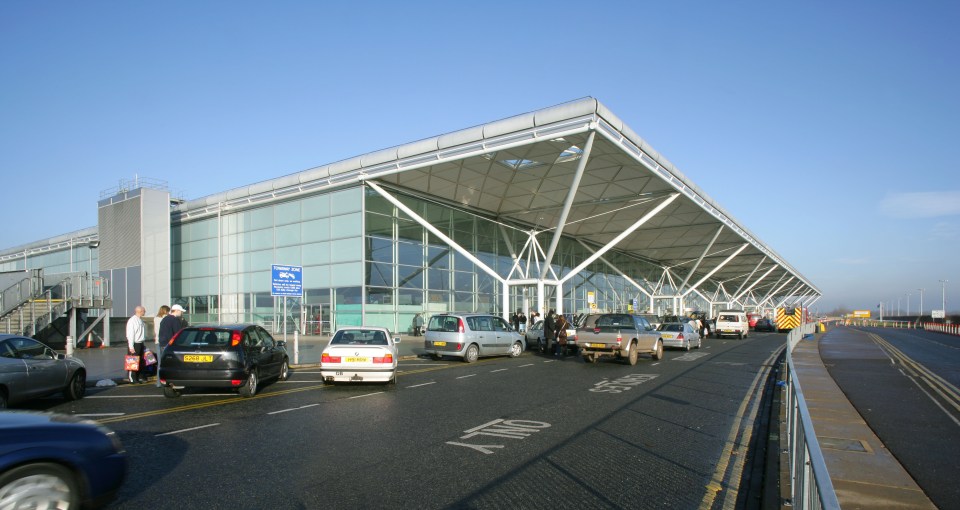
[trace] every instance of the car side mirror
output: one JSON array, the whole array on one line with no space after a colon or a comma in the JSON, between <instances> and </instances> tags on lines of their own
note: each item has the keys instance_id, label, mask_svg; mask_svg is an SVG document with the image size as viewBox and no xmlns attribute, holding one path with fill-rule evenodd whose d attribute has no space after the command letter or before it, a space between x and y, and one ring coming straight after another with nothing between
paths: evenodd
<instances>
[{"instance_id":1,"label":"car side mirror","mask_svg":"<svg viewBox=\"0 0 960 510\"><path fill-rule=\"evenodd\" d=\"M55 357L55 359L60 360L66 359L66 355L61 353L57 353Z\"/></svg>"},{"instance_id":2,"label":"car side mirror","mask_svg":"<svg viewBox=\"0 0 960 510\"><path fill-rule=\"evenodd\" d=\"M394 342L395 343L399 343L401 342L401 338L398 336L393 338Z\"/></svg>"},{"instance_id":3,"label":"car side mirror","mask_svg":"<svg viewBox=\"0 0 960 510\"><path fill-rule=\"evenodd\" d=\"M285 347L286 343L286 342L282 340L278 340L277 342L276 340L276 345L280 347Z\"/></svg>"}]
</instances>

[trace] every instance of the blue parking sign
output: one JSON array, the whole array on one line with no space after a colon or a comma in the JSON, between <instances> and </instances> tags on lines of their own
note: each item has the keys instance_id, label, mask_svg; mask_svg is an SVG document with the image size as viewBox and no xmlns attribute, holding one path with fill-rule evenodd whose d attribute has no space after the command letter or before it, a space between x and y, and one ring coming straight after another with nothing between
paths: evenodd
<instances>
[{"instance_id":1,"label":"blue parking sign","mask_svg":"<svg viewBox=\"0 0 960 510\"><path fill-rule=\"evenodd\" d=\"M271 295L285 297L299 297L303 295L302 278L302 266L294 266L274 264L272 267L272 286Z\"/></svg>"}]
</instances>

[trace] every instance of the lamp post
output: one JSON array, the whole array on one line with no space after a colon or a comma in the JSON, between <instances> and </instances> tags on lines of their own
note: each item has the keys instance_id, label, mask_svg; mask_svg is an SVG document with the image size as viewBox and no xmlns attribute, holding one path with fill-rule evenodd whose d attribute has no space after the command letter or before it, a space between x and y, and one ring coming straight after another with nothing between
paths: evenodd
<instances>
[{"instance_id":1,"label":"lamp post","mask_svg":"<svg viewBox=\"0 0 960 510\"><path fill-rule=\"evenodd\" d=\"M908 292L906 296L907 298L907 303L906 314L909 318L910 314L910 300L911 294L909 293Z\"/></svg>"},{"instance_id":2,"label":"lamp post","mask_svg":"<svg viewBox=\"0 0 960 510\"><path fill-rule=\"evenodd\" d=\"M938 280L941 284L942 288L942 307L944 315L944 322L946 319L945 288L945 284L948 283L948 280Z\"/></svg>"},{"instance_id":3,"label":"lamp post","mask_svg":"<svg viewBox=\"0 0 960 510\"><path fill-rule=\"evenodd\" d=\"M918 316L922 318L923 308L923 293L925 289L921 288L917 289L920 293L920 299Z\"/></svg>"}]
</instances>

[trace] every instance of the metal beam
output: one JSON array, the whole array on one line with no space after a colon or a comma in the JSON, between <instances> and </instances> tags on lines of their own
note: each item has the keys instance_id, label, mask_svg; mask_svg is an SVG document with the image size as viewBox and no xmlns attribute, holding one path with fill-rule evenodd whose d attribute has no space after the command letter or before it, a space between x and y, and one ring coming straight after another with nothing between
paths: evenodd
<instances>
[{"instance_id":1,"label":"metal beam","mask_svg":"<svg viewBox=\"0 0 960 510\"><path fill-rule=\"evenodd\" d=\"M564 202L564 206L558 219L556 229L545 257L545 264L540 270L540 278L544 278L546 274L547 268L551 265L553 257L561 239L562 233L584 172L591 152L595 137L597 131L590 131L579 161L569 189Z\"/></svg>"},{"instance_id":2,"label":"metal beam","mask_svg":"<svg viewBox=\"0 0 960 510\"><path fill-rule=\"evenodd\" d=\"M749 243L744 243L740 248L730 255L722 262L701 279L688 290L680 294L681 298L683 298L695 289L702 283L708 279L732 260L750 245Z\"/></svg>"},{"instance_id":3,"label":"metal beam","mask_svg":"<svg viewBox=\"0 0 960 510\"><path fill-rule=\"evenodd\" d=\"M698 268L704 258L710 250L723 230L724 226L722 224L717 230L717 231L694 265L690 270L684 280L681 284L678 290L682 290L686 286L690 279Z\"/></svg>"}]
</instances>

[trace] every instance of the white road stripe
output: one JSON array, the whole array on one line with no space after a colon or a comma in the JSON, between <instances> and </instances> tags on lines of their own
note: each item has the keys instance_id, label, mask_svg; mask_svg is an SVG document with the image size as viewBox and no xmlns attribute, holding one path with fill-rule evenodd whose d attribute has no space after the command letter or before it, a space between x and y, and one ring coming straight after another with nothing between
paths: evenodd
<instances>
[{"instance_id":1,"label":"white road stripe","mask_svg":"<svg viewBox=\"0 0 960 510\"><path fill-rule=\"evenodd\" d=\"M319 403L313 403L315 404L311 404L300 406L300 407L281 410L267 413L267 415L272 415L279 414L287 412L292 411L308 408L320 405Z\"/></svg>"},{"instance_id":2,"label":"white road stripe","mask_svg":"<svg viewBox=\"0 0 960 510\"><path fill-rule=\"evenodd\" d=\"M518 366L518 368L528 367L530 366L534 366L534 364L530 363L532 364L527 364Z\"/></svg>"},{"instance_id":3,"label":"white road stripe","mask_svg":"<svg viewBox=\"0 0 960 510\"><path fill-rule=\"evenodd\" d=\"M85 414L75 414L72 416L85 417L96 417L117 416L122 416L127 413L87 413Z\"/></svg>"},{"instance_id":4,"label":"white road stripe","mask_svg":"<svg viewBox=\"0 0 960 510\"><path fill-rule=\"evenodd\" d=\"M468 375L457 377L457 379L461 379L471 377L476 376L476 374L472 374Z\"/></svg>"},{"instance_id":5,"label":"white road stripe","mask_svg":"<svg viewBox=\"0 0 960 510\"><path fill-rule=\"evenodd\" d=\"M165 433L157 434L154 436L157 437L171 435L202 429L221 425L218 423L214 423L212 424L204 425L196 427L178 430Z\"/></svg>"},{"instance_id":6,"label":"white road stripe","mask_svg":"<svg viewBox=\"0 0 960 510\"><path fill-rule=\"evenodd\" d=\"M437 382L433 381L435 382L429 382L415 385L407 386L407 388L413 388L425 386L434 384Z\"/></svg>"},{"instance_id":7,"label":"white road stripe","mask_svg":"<svg viewBox=\"0 0 960 510\"><path fill-rule=\"evenodd\" d=\"M366 397L381 394L385 392L376 392L374 393L373 393L361 395L350 397L347 399L353 399L362 398Z\"/></svg>"},{"instance_id":8,"label":"white road stripe","mask_svg":"<svg viewBox=\"0 0 960 510\"><path fill-rule=\"evenodd\" d=\"M505 371L509 369L504 368L503 369L499 369L493 370L489 373L501 372L499 371Z\"/></svg>"}]
</instances>

